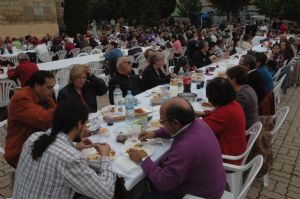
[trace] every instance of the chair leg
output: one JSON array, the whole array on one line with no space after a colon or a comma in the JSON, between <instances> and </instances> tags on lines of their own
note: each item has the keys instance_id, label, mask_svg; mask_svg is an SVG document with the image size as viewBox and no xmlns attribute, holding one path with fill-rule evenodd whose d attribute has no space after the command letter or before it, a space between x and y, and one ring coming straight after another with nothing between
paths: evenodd
<instances>
[{"instance_id":1,"label":"chair leg","mask_svg":"<svg viewBox=\"0 0 300 199\"><path fill-rule=\"evenodd\" d=\"M269 172L267 172L263 177L263 182L264 186L268 186L269 174Z\"/></svg>"},{"instance_id":2,"label":"chair leg","mask_svg":"<svg viewBox=\"0 0 300 199\"><path fill-rule=\"evenodd\" d=\"M227 181L229 185L230 189L230 191L233 195L233 198L237 198L238 194L239 195L241 187L242 179L242 173L240 172L237 172L233 173L228 173L227 176Z\"/></svg>"}]
</instances>

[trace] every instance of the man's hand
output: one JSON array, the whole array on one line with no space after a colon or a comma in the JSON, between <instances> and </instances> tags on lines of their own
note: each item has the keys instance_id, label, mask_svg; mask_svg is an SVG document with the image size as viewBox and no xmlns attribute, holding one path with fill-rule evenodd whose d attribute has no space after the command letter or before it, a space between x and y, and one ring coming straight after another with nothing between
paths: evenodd
<instances>
[{"instance_id":1,"label":"man's hand","mask_svg":"<svg viewBox=\"0 0 300 199\"><path fill-rule=\"evenodd\" d=\"M110 153L111 149L109 145L106 143L95 143L94 146L98 152L101 156L105 156L108 157Z\"/></svg>"},{"instance_id":2,"label":"man's hand","mask_svg":"<svg viewBox=\"0 0 300 199\"><path fill-rule=\"evenodd\" d=\"M147 153L143 150L139 150L130 148L127 152L128 153L131 160L137 163L140 163L142 160L142 158L147 157Z\"/></svg>"},{"instance_id":3,"label":"man's hand","mask_svg":"<svg viewBox=\"0 0 300 199\"><path fill-rule=\"evenodd\" d=\"M80 151L81 151L86 148L90 148L93 147L93 143L88 139L84 138L86 139L81 139L81 141L75 145L75 148Z\"/></svg>"},{"instance_id":4,"label":"man's hand","mask_svg":"<svg viewBox=\"0 0 300 199\"><path fill-rule=\"evenodd\" d=\"M142 132L139 136L139 140L144 141L147 139L151 139L155 137L155 133L152 131L148 132Z\"/></svg>"}]
</instances>

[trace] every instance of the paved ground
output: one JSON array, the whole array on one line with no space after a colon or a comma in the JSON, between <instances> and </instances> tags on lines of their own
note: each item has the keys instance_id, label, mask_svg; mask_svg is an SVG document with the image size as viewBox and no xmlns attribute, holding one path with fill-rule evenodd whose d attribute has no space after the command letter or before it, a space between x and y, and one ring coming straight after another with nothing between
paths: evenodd
<instances>
[{"instance_id":1,"label":"paved ground","mask_svg":"<svg viewBox=\"0 0 300 199\"><path fill-rule=\"evenodd\" d=\"M273 169L270 174L269 183L267 187L263 187L261 180L257 179L252 186L247 196L247 199L267 199L265 198L274 199L300 199L300 99L300 88L289 88L286 98L282 101L282 105L288 105L290 108L290 112L285 123L279 133L272 147L274 154L274 160L275 158ZM0 199L2 195L7 197L11 195L11 191L9 174L11 169L6 163L2 156L0 156ZM98 100L100 107L108 103L106 99L100 97Z\"/></svg>"}]
</instances>

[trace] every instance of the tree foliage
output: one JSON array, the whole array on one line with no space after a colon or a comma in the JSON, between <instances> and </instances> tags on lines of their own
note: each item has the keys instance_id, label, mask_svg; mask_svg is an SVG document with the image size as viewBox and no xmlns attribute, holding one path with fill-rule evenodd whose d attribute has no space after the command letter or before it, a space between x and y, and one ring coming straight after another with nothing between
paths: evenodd
<instances>
[{"instance_id":1,"label":"tree foliage","mask_svg":"<svg viewBox=\"0 0 300 199\"><path fill-rule=\"evenodd\" d=\"M91 0L90 7L90 18L95 18L96 20L103 19L110 19L112 18L117 19L122 16L126 18L130 22L136 21L138 23L148 25L154 25L159 22L159 19L168 17L175 10L176 0Z\"/></svg>"},{"instance_id":2,"label":"tree foliage","mask_svg":"<svg viewBox=\"0 0 300 199\"><path fill-rule=\"evenodd\" d=\"M64 11L64 19L66 27L66 30L69 35L76 35L76 33L85 33L87 29L88 21L88 8L89 0L83 0L85 1L79 0L65 0Z\"/></svg>"},{"instance_id":3,"label":"tree foliage","mask_svg":"<svg viewBox=\"0 0 300 199\"><path fill-rule=\"evenodd\" d=\"M188 17L191 20L192 24L196 24L198 19L198 17L202 9L202 6L200 1L198 0L178 0L177 5L178 10L179 8L179 14L184 17Z\"/></svg>"},{"instance_id":4,"label":"tree foliage","mask_svg":"<svg viewBox=\"0 0 300 199\"><path fill-rule=\"evenodd\" d=\"M250 1L248 0L212 0L213 7L217 8L217 10L221 13L222 13L226 14L229 18L230 14L237 15L238 15L241 10L242 9L246 6L247 6Z\"/></svg>"},{"instance_id":5,"label":"tree foliage","mask_svg":"<svg viewBox=\"0 0 300 199\"><path fill-rule=\"evenodd\" d=\"M298 22L300 22L300 17L299 19L300 11L300 1L298 0L256 0L256 6L260 9L260 13L264 14L269 17L278 17L282 19L286 19Z\"/></svg>"}]
</instances>

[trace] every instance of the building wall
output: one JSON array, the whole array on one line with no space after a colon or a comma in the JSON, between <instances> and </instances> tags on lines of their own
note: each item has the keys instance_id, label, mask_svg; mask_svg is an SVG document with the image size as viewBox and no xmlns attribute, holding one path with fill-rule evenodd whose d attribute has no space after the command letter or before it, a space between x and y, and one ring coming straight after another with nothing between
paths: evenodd
<instances>
[{"instance_id":1,"label":"building wall","mask_svg":"<svg viewBox=\"0 0 300 199\"><path fill-rule=\"evenodd\" d=\"M7 36L16 37L23 36L29 34L36 36L41 37L48 33L52 35L58 34L57 15L57 9L56 5L55 0L0 0L0 36L4 37Z\"/></svg>"}]
</instances>

